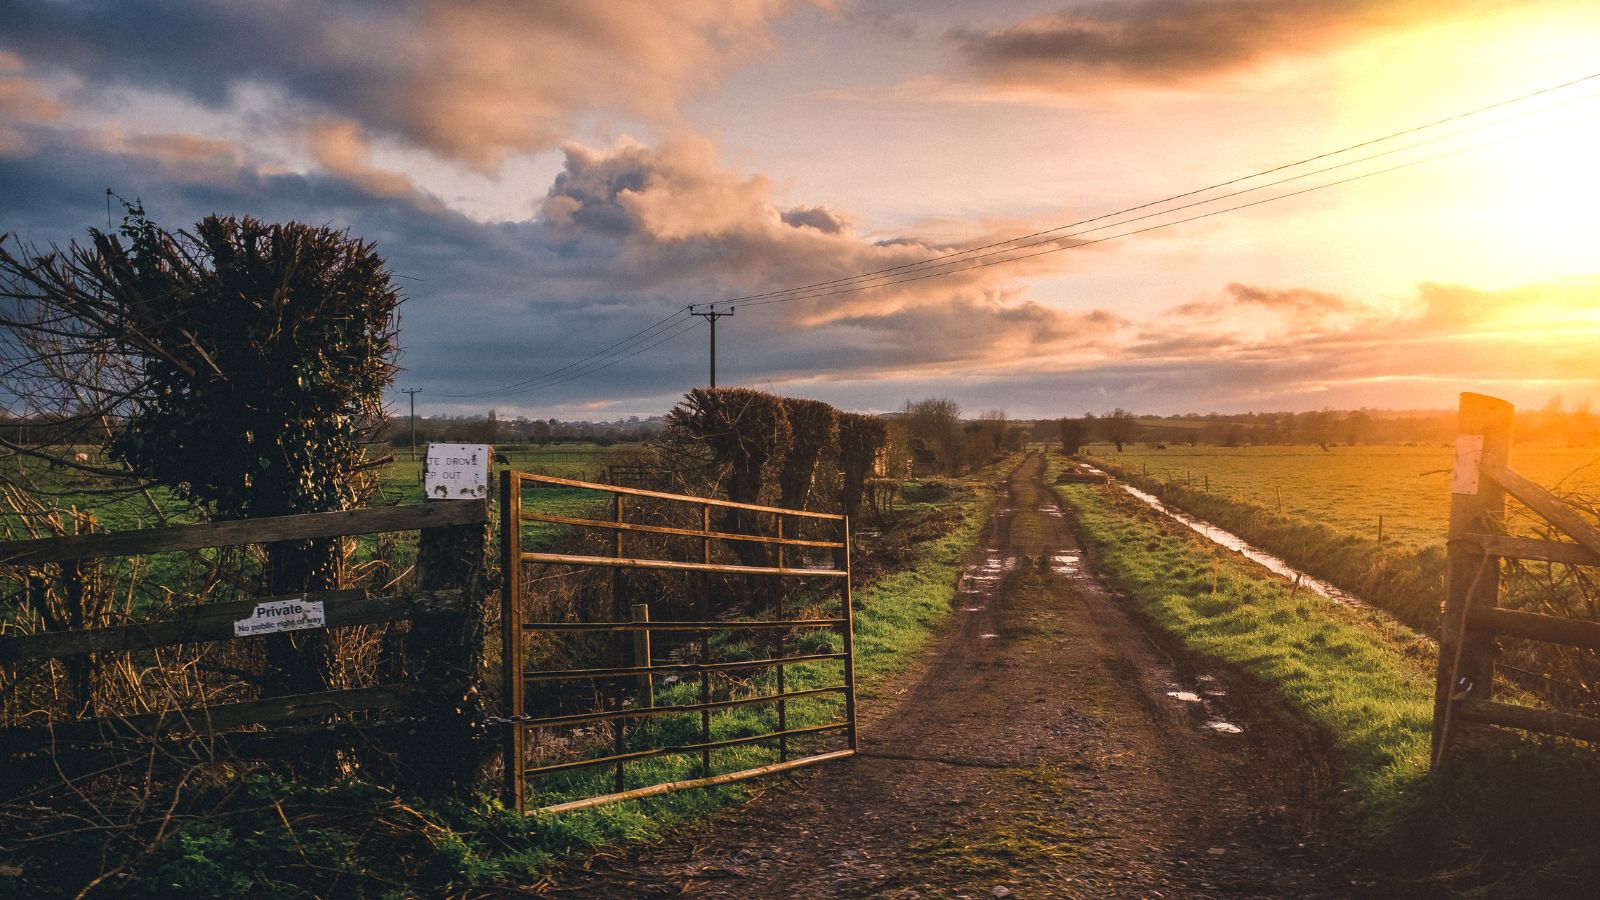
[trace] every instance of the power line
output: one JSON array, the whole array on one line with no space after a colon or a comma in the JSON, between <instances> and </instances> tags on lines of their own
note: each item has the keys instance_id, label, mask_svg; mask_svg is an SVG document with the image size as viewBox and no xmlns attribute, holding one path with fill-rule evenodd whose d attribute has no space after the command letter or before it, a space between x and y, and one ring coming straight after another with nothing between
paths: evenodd
<instances>
[{"instance_id":1,"label":"power line","mask_svg":"<svg viewBox=\"0 0 1600 900\"><path fill-rule=\"evenodd\" d=\"M967 249L845 277L777 290L725 299L719 303L740 304L859 281L869 281L884 274L927 266L1049 235L1112 218L1164 205L1295 168L1490 112L1599 79L1599 71L1583 77L1387 134L1227 180L1120 210ZM1530 111L1489 125L1482 125L1413 145L1418 146L1543 112L1550 108ZM1595 93L1565 101L1561 105L1595 98ZM1235 193L1212 199L1226 199Z\"/></svg>"},{"instance_id":2,"label":"power line","mask_svg":"<svg viewBox=\"0 0 1600 900\"><path fill-rule=\"evenodd\" d=\"M1057 246L1031 253L978 263L951 270L911 275L899 280L873 285L868 289L878 288L944 276L957 272L989 267L1069 250L1106 243L1115 240L1192 222L1276 201L1290 198L1443 159L1514 139L1526 135L1514 135L1394 165L1383 169L1363 173L1281 194L1202 213L1177 220L1161 222L1103 237L1063 246ZM782 297L750 302L745 305L764 305L786 302L795 299L810 299L854 293L863 289L849 286L829 293L810 295L802 298ZM1023 249L1054 241L1045 241L1013 249ZM1128 224L1135 220L1129 220L1120 224Z\"/></svg>"},{"instance_id":3,"label":"power line","mask_svg":"<svg viewBox=\"0 0 1600 900\"><path fill-rule=\"evenodd\" d=\"M752 306L837 296L917 281L1034 257L1064 250L1100 244L1112 240L1251 207L1275 200L1293 197L1453 156L1527 136L1523 134L1511 135L1455 149L1413 161L1344 178L1252 202L1234 205L1207 213L1095 239L1057 246L1045 251L1006 257L981 263L972 261L1031 248L1208 205L1258 191L1416 149L1490 127L1485 125L1393 149L1194 202L1046 239L1029 242L961 259L946 257L949 261L917 268L911 263L900 276L885 276L827 291L783 295L777 291L760 299L755 297L726 302L740 306ZM1086 221L1098 221L1123 214L1113 213ZM1132 212L1149 206L1145 205L1122 211ZM1597 93L1581 99L1600 97Z\"/></svg>"},{"instance_id":4,"label":"power line","mask_svg":"<svg viewBox=\"0 0 1600 900\"><path fill-rule=\"evenodd\" d=\"M687 314L687 310L677 310L671 314L618 341L565 366L510 384L488 390L463 394L439 394L440 398L459 399L468 399L488 397L523 388L537 387L547 380L581 367L593 360L611 355L614 351L647 338L678 318Z\"/></svg>"},{"instance_id":5,"label":"power line","mask_svg":"<svg viewBox=\"0 0 1600 900\"><path fill-rule=\"evenodd\" d=\"M1122 217L1185 200L1496 111L1600 79L1600 71L1585 76L1245 175L1115 211L992 243L849 276L722 300L730 312L713 312L716 317L731 314L733 308L839 296L933 278L1103 243L1294 197L1472 151L1526 135L1514 135L1244 203L1066 245L1058 242L1228 200L1248 194L1463 136L1518 119L1547 112L1556 107L1544 107L1311 171L1129 218ZM693 306L677 311L627 337L563 367L501 387L468 394L437 396L454 399L482 398L566 383L632 358L686 332L693 321L674 322L686 314L714 321L708 313L696 313ZM1048 244L1057 245L1035 252L991 258ZM1598 93L1561 101L1558 106L1596 98ZM1099 222L1107 223L1076 232L1068 230Z\"/></svg>"}]
</instances>

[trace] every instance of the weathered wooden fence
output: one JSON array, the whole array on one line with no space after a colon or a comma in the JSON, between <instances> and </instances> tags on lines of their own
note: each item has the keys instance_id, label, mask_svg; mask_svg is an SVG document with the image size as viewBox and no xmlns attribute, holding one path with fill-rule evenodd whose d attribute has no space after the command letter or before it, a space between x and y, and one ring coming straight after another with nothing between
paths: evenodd
<instances>
[{"instance_id":1,"label":"weathered wooden fence","mask_svg":"<svg viewBox=\"0 0 1600 900\"><path fill-rule=\"evenodd\" d=\"M1432 745L1433 764L1439 766L1463 723L1494 725L1600 742L1600 719L1496 701L1494 695L1496 636L1505 636L1600 651L1600 622L1500 609L1501 559L1522 559L1582 566L1600 566L1600 529L1582 517L1567 503L1508 467L1514 407L1503 400L1465 392L1461 398L1459 435L1457 439L1447 551L1446 598L1440 632L1440 649ZM1508 494L1550 524L1572 542L1514 536L1504 533L1505 504Z\"/></svg>"},{"instance_id":2,"label":"weathered wooden fence","mask_svg":"<svg viewBox=\"0 0 1600 900\"><path fill-rule=\"evenodd\" d=\"M412 724L424 718L432 735L458 737L476 728L472 699L482 657L482 570L488 514L486 501L449 501L416 506L376 508L0 543L0 564L23 571L25 581L43 578L29 571L54 563L65 581L81 577L84 561L100 558L415 530L419 532L417 591L397 596L370 596L366 590L338 590L262 597L234 602L196 604L152 621L0 637L0 664L13 668L25 663L148 650L181 644L259 640L271 635L409 620L406 677L394 683L124 715L91 716L0 729L0 755L16 756L65 747L199 734L246 755L286 743L304 747L305 734L284 734L285 742L250 726L277 725L349 713L404 712ZM462 778L462 746L412 741L414 761L453 780Z\"/></svg>"}]
</instances>

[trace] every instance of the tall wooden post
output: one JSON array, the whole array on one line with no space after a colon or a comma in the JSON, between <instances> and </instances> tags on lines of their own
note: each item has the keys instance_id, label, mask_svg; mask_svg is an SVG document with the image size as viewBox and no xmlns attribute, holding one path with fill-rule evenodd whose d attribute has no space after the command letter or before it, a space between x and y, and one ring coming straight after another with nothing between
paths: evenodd
<instances>
[{"instance_id":1,"label":"tall wooden post","mask_svg":"<svg viewBox=\"0 0 1600 900\"><path fill-rule=\"evenodd\" d=\"M1481 473L1483 465L1505 466L1508 462L1514 407L1499 399L1473 393L1461 394L1447 546L1446 596L1440 628L1440 646L1431 756L1434 767L1441 763L1452 739L1452 702L1467 698L1491 700L1494 662L1493 635L1469 632L1465 627L1469 608L1485 608L1497 606L1500 578L1498 557L1488 556L1471 535L1502 531L1505 503L1505 490Z\"/></svg>"},{"instance_id":2,"label":"tall wooden post","mask_svg":"<svg viewBox=\"0 0 1600 900\"><path fill-rule=\"evenodd\" d=\"M522 638L521 482L516 472L504 468L501 473L500 522L502 585L502 716L514 719L504 726L501 744L504 774L503 804L518 812L523 812L525 807L523 768L525 764L525 727L513 718L525 713Z\"/></svg>"},{"instance_id":3,"label":"tall wooden post","mask_svg":"<svg viewBox=\"0 0 1600 900\"><path fill-rule=\"evenodd\" d=\"M845 551L844 568L847 574L842 580L841 594L843 626L844 676L846 712L848 723L847 732L848 748L853 751L858 750L853 638L853 600L850 551L851 533L849 517L841 519L839 534Z\"/></svg>"},{"instance_id":4,"label":"tall wooden post","mask_svg":"<svg viewBox=\"0 0 1600 900\"><path fill-rule=\"evenodd\" d=\"M484 572L488 523L487 500L453 500L440 502L480 505L483 509L481 522L420 530L417 566L418 599L406 639L409 681L414 691L414 712L421 719L406 742L408 764L417 773L416 786L425 793L467 792L473 783L483 758L486 709L479 682L484 650Z\"/></svg>"}]
</instances>

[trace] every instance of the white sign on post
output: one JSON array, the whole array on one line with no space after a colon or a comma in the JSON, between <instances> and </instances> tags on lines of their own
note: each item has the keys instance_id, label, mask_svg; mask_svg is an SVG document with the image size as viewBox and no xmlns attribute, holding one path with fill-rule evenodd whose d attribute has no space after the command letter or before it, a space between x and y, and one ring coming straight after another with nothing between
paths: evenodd
<instances>
[{"instance_id":1,"label":"white sign on post","mask_svg":"<svg viewBox=\"0 0 1600 900\"><path fill-rule=\"evenodd\" d=\"M426 452L424 474L424 492L427 500L483 499L489 496L489 467L491 456L488 444L428 444Z\"/></svg>"},{"instance_id":2,"label":"white sign on post","mask_svg":"<svg viewBox=\"0 0 1600 900\"><path fill-rule=\"evenodd\" d=\"M1480 485L1480 470L1484 447L1484 436L1479 434L1458 435L1456 441L1452 485L1452 494L1475 495L1479 493Z\"/></svg>"},{"instance_id":3,"label":"white sign on post","mask_svg":"<svg viewBox=\"0 0 1600 900\"><path fill-rule=\"evenodd\" d=\"M311 629L325 628L325 614L323 601L308 601L302 598L257 604L251 615L234 622L235 637L246 637L265 634Z\"/></svg>"}]
</instances>

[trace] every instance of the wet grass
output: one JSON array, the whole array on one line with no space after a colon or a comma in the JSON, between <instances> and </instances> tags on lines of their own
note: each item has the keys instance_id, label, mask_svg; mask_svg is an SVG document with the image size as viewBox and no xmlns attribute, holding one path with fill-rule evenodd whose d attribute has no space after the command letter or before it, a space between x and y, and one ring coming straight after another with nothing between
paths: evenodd
<instances>
[{"instance_id":1,"label":"wet grass","mask_svg":"<svg viewBox=\"0 0 1600 900\"><path fill-rule=\"evenodd\" d=\"M1353 609L1308 593L1201 539L1165 528L1149 510L1117 491L1095 486L1061 485L1055 490L1074 510L1101 564L1142 614L1210 664L1241 674L1304 726L1328 737L1356 824L1359 859L1389 875L1370 891L1401 896L1591 896L1600 879L1600 756L1582 746L1505 734L1465 745L1439 774L1427 773L1435 659L1415 633L1377 613Z\"/></svg>"}]
</instances>

